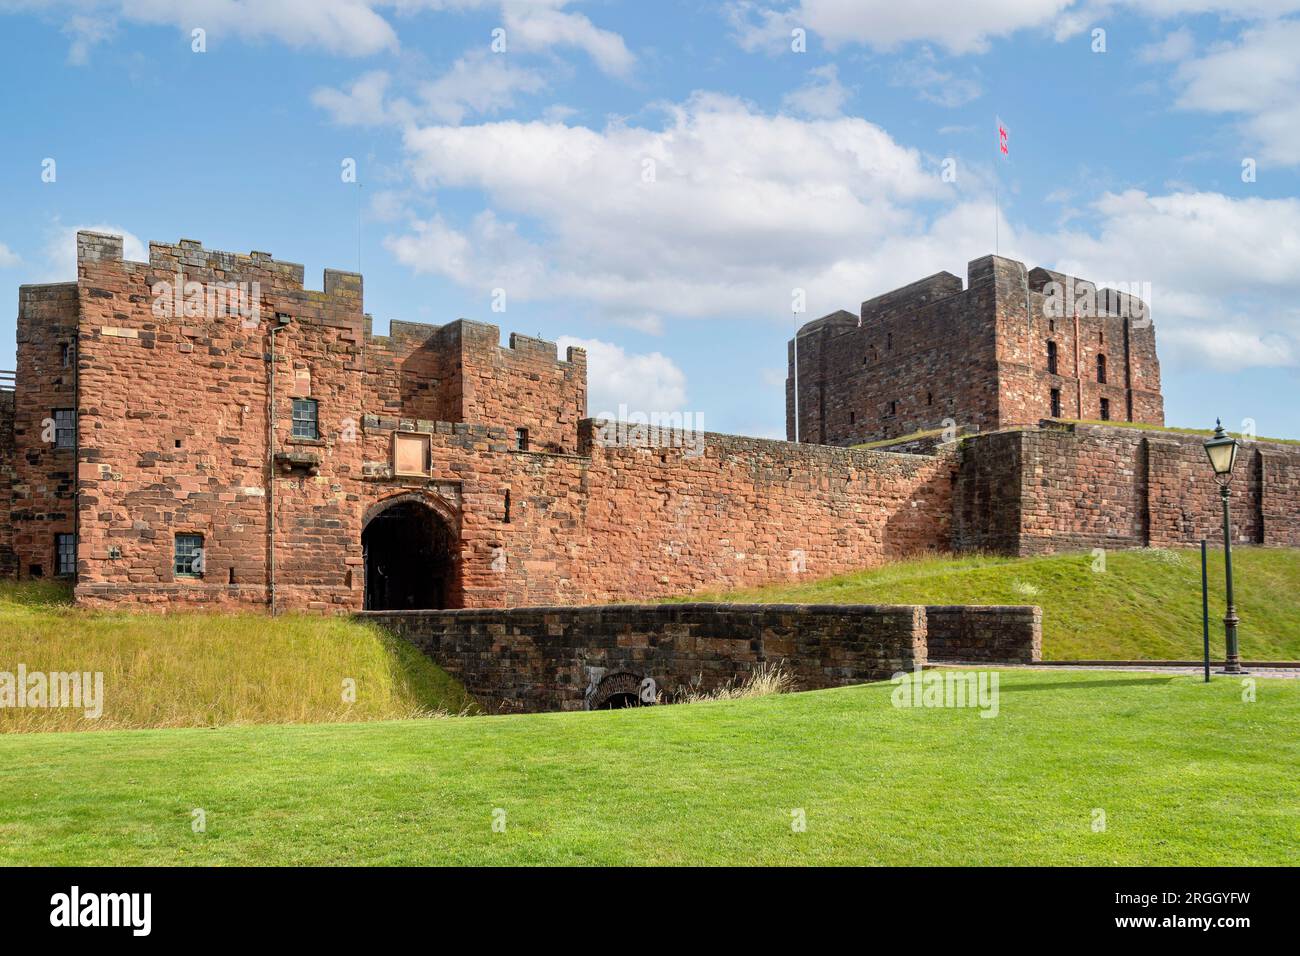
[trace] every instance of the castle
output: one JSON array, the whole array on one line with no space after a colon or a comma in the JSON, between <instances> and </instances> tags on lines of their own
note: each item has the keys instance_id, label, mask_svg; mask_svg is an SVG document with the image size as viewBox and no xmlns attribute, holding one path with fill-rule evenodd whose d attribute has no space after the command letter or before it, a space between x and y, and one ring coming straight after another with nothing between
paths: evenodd
<instances>
[{"instance_id":1,"label":"castle","mask_svg":"<svg viewBox=\"0 0 1300 956\"><path fill-rule=\"evenodd\" d=\"M789 346L788 442L654 429L618 430L586 419L586 354L516 334L502 347L498 327L462 320L437 327L394 321L387 336L373 335L358 274L326 269L322 291L304 289L303 268L256 251L247 255L205 250L198 242L152 243L148 262L126 261L121 237L79 233L76 281L20 288L13 390L0 390L0 573L24 579L66 577L80 603L319 610L518 607L635 601L847 571L915 553L978 550L1023 554L1065 549L1190 543L1218 529L1218 498L1197 437L1071 420L1164 424L1154 332L1144 303L993 255L971 262L966 283L946 272L805 325ZM1300 546L1300 448L1255 441L1243 451L1233 504L1242 541ZM1055 308L1059 290L1099 303L1096 309Z\"/></svg>"}]
</instances>

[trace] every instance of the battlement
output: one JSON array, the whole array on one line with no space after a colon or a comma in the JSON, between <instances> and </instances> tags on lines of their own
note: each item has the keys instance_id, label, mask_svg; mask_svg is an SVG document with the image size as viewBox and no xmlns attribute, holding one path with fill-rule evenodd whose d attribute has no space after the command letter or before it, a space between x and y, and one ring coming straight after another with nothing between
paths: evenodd
<instances>
[{"instance_id":1,"label":"battlement","mask_svg":"<svg viewBox=\"0 0 1300 956\"><path fill-rule=\"evenodd\" d=\"M302 264L277 260L269 252L252 251L247 254L207 249L197 240L181 239L175 244L150 241L148 263L138 263L124 259L124 237L81 230L77 235L78 270L92 263L123 263L126 267L137 266L171 274L181 273L198 281L256 281L278 291L298 291L329 296L363 299L363 282L360 274L343 270L324 269L322 290L305 289L305 270Z\"/></svg>"},{"instance_id":2,"label":"battlement","mask_svg":"<svg viewBox=\"0 0 1300 956\"><path fill-rule=\"evenodd\" d=\"M861 305L860 313L863 325L887 319L904 312L913 311L940 300L963 292L962 279L948 272L940 272L900 288L865 301Z\"/></svg>"},{"instance_id":3,"label":"battlement","mask_svg":"<svg viewBox=\"0 0 1300 956\"><path fill-rule=\"evenodd\" d=\"M843 309L803 325L788 349L787 437L826 444L851 445L955 426L982 431L1059 415L1159 424L1164 421L1155 343L1143 288L1098 288L1098 284L994 254L969 261L965 280L942 271L863 301L857 317Z\"/></svg>"}]
</instances>

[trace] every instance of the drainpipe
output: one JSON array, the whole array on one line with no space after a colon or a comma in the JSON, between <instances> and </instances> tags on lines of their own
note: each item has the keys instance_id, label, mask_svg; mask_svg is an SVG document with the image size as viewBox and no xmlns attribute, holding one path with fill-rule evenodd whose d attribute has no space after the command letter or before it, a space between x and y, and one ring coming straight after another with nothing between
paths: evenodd
<instances>
[{"instance_id":1,"label":"drainpipe","mask_svg":"<svg viewBox=\"0 0 1300 956\"><path fill-rule=\"evenodd\" d=\"M1074 312L1073 323L1075 371L1077 398L1077 417L1082 420L1084 416L1082 405L1083 397L1081 358L1080 325L1077 307Z\"/></svg>"},{"instance_id":2,"label":"drainpipe","mask_svg":"<svg viewBox=\"0 0 1300 956\"><path fill-rule=\"evenodd\" d=\"M275 333L285 330L289 321L289 316L277 312L275 322L269 329L268 406L268 479L267 483L268 513L268 583L270 610L272 616L278 615L278 610L275 577L275 495L274 491L275 471Z\"/></svg>"}]
</instances>

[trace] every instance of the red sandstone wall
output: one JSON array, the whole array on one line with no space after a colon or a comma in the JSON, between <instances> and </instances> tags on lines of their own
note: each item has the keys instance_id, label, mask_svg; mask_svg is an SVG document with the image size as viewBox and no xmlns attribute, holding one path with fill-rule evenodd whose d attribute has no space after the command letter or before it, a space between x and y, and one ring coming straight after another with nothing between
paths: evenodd
<instances>
[{"instance_id":1,"label":"red sandstone wall","mask_svg":"<svg viewBox=\"0 0 1300 956\"><path fill-rule=\"evenodd\" d=\"M950 537L953 458L898 455L872 451L800 446L763 440L707 434L697 456L678 448L609 447L596 442L592 450L588 514L589 550L580 562L588 601L626 600L794 580L804 576L821 576L879 564L888 559L946 548Z\"/></svg>"},{"instance_id":2,"label":"red sandstone wall","mask_svg":"<svg viewBox=\"0 0 1300 956\"><path fill-rule=\"evenodd\" d=\"M997 410L993 321L994 289L973 263L969 290L963 291L961 279L944 272L861 304L861 326L850 313L838 313L803 328L798 341L800 440L806 443L848 445L941 426L945 417L978 428L995 427ZM787 382L787 439L794 439L794 342L788 346L788 362L792 372Z\"/></svg>"},{"instance_id":3,"label":"red sandstone wall","mask_svg":"<svg viewBox=\"0 0 1300 956\"><path fill-rule=\"evenodd\" d=\"M1026 272L1021 263L998 259L998 375L1001 383L998 419L1001 427L1032 425L1051 415L1050 390L1060 390L1062 419L1100 420L1102 397L1109 399L1110 420L1162 425L1164 421L1154 329L1144 302L1102 289L1091 315L1086 305L1079 307L1079 315L1050 316L1046 301L1050 282L1061 288L1074 284L1081 303L1089 302L1084 293L1096 292L1092 283L1039 268ZM1048 342L1057 343L1057 375L1048 373ZM1097 356L1106 357L1106 383L1098 383ZM1100 314L1108 310L1119 311L1120 305L1128 315Z\"/></svg>"},{"instance_id":4,"label":"red sandstone wall","mask_svg":"<svg viewBox=\"0 0 1300 956\"><path fill-rule=\"evenodd\" d=\"M1073 425L973 437L963 443L961 489L958 494L956 546L959 550L988 547L1024 555L1090 548L1192 545L1205 536L1212 542L1221 539L1221 500L1203 449L1204 437L1115 427ZM1296 546L1300 541L1300 446L1252 441L1240 451L1233 484L1232 514L1236 543ZM983 512L972 505L982 476L987 490Z\"/></svg>"},{"instance_id":5,"label":"red sandstone wall","mask_svg":"<svg viewBox=\"0 0 1300 956\"><path fill-rule=\"evenodd\" d=\"M16 383L13 429L15 448L13 471L12 540L19 577L53 576L55 571L55 534L77 532L74 501L76 449L56 449L45 426L54 409L78 407L76 346L78 301L75 283L23 286L19 294ZM72 348L67 368L62 363L63 345Z\"/></svg>"},{"instance_id":6,"label":"red sandstone wall","mask_svg":"<svg viewBox=\"0 0 1300 956\"><path fill-rule=\"evenodd\" d=\"M13 530L12 515L15 448L13 431L15 404L15 392L0 389L0 577L17 577L17 558L13 548Z\"/></svg>"},{"instance_id":7,"label":"red sandstone wall","mask_svg":"<svg viewBox=\"0 0 1300 956\"><path fill-rule=\"evenodd\" d=\"M320 457L323 475L360 474L360 452L351 418L362 405L359 347L362 335L360 277L327 272L325 293L301 289L301 268L255 252L251 257L205 251L196 243L151 247L151 263L122 262L120 241L82 236L79 264L82 415L79 479L82 525L78 597L86 601L127 598L152 603L266 602L268 575L267 358L275 312L293 317L276 336L276 448ZM277 482L278 571L296 601L302 588L346 596L352 545L341 525L356 506L335 478L317 477L308 482ZM237 315L162 317L154 314L154 282L173 282L179 266L187 281L256 280L261 283L261 321L249 324ZM178 579L173 570L173 538L178 532L204 535L206 566L203 580ZM295 394L320 400L321 440L295 440L290 437L290 409Z\"/></svg>"},{"instance_id":8,"label":"red sandstone wall","mask_svg":"<svg viewBox=\"0 0 1300 956\"><path fill-rule=\"evenodd\" d=\"M800 441L846 445L892 437L941 426L945 418L978 430L1030 424L1052 415L1051 389L1060 389L1062 418L1100 419L1102 398L1109 400L1111 420L1164 424L1154 330L1141 302L1104 289L1096 310L1080 297L1080 307L1067 316L1049 317L1047 306L1048 283L1072 284L1081 292L1093 290L1092 284L1003 258L988 255L969 264L965 291L956 275L940 273L863 303L859 318L842 311L804 325L798 339ZM787 438L794 439L794 341L788 345ZM1057 373L1048 374L1048 341L1058 346ZM1097 382L1097 355L1107 357L1106 383ZM1121 307L1139 319L1099 313Z\"/></svg>"},{"instance_id":9,"label":"red sandstone wall","mask_svg":"<svg viewBox=\"0 0 1300 956\"><path fill-rule=\"evenodd\" d=\"M527 428L531 450L573 454L578 447L578 422L586 416L586 355L583 349L569 348L564 361L557 361L555 343L512 333L506 348L499 346L500 330L494 325L462 322L462 409L459 421L489 423L506 427L513 442L516 428Z\"/></svg>"}]
</instances>

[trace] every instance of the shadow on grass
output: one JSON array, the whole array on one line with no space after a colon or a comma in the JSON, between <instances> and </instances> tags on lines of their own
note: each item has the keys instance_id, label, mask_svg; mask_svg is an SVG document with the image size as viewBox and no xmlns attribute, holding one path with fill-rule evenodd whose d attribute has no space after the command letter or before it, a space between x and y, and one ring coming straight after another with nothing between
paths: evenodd
<instances>
[{"instance_id":1,"label":"shadow on grass","mask_svg":"<svg viewBox=\"0 0 1300 956\"><path fill-rule=\"evenodd\" d=\"M487 713L474 697L456 679L410 643L380 629L380 639L388 654L390 672L396 681L409 687L423 705L434 711L444 711L451 715L476 715Z\"/></svg>"},{"instance_id":2,"label":"shadow on grass","mask_svg":"<svg viewBox=\"0 0 1300 956\"><path fill-rule=\"evenodd\" d=\"M1163 677L1120 679L1111 679L1091 681L1027 684L1018 683L999 686L999 693L1027 691L1062 690L1087 690L1096 688L1138 686L1149 686L1166 685L1177 679L1175 676Z\"/></svg>"},{"instance_id":3,"label":"shadow on grass","mask_svg":"<svg viewBox=\"0 0 1300 956\"><path fill-rule=\"evenodd\" d=\"M8 581L0 582L0 605L5 604L23 607L71 606L73 602L73 590L70 584L60 581L36 580Z\"/></svg>"}]
</instances>

